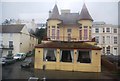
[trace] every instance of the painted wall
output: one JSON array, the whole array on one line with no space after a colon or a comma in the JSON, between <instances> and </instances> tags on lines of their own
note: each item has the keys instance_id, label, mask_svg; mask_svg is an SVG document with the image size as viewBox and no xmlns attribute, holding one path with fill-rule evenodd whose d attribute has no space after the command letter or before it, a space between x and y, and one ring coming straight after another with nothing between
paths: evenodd
<instances>
[{"instance_id":1,"label":"painted wall","mask_svg":"<svg viewBox=\"0 0 120 81\"><path fill-rule=\"evenodd\" d=\"M9 47L9 42L10 40L13 41L13 48L12 53L15 54L21 52L27 53L28 52L33 50L35 45L39 43L38 42L36 38L32 36L31 37L30 35L28 32L26 27L24 27L21 32L22 33L12 33L12 35L9 34L11 33L3 33L3 45ZM9 50L7 49L3 49L3 51L2 56L6 56L7 55ZM30 36L31 38L30 40ZM31 47L30 45L31 43Z\"/></svg>"},{"instance_id":2,"label":"painted wall","mask_svg":"<svg viewBox=\"0 0 120 81\"><path fill-rule=\"evenodd\" d=\"M68 37L67 39L68 35L67 29L71 29L73 31L69 34L71 34L71 38L73 38L70 40L79 41L79 26L68 26L70 25L62 26L58 26L57 24L61 23L61 21L57 20L49 20L47 23L47 37L49 37L49 29L50 31L50 38L52 35L52 26L55 26L55 36L57 36L57 26L60 28L60 40L63 41L68 41ZM84 40L84 26L88 26L87 30L88 28L88 39L86 40L91 40L91 37L89 37L89 34L91 34L91 32L89 32L91 26L92 28L92 21L88 20L81 20L77 22L80 24L82 24L82 37L83 39L81 40ZM56 38L55 40L57 40Z\"/></svg>"},{"instance_id":3,"label":"painted wall","mask_svg":"<svg viewBox=\"0 0 120 81\"><path fill-rule=\"evenodd\" d=\"M13 41L13 54L15 54L15 53L20 51L19 47L20 39L20 34L18 33L12 34L12 36L9 36L11 35L7 33L3 33L3 45L6 47L10 46L9 45L9 41ZM8 50L4 49L3 50L3 56L8 54Z\"/></svg>"},{"instance_id":4,"label":"painted wall","mask_svg":"<svg viewBox=\"0 0 120 81\"><path fill-rule=\"evenodd\" d=\"M106 47L107 48L109 45L110 47L110 53L115 54L113 55L118 55L119 53L118 54L119 49L119 45L118 44L114 44L114 37L117 37L118 38L118 42L119 44L119 39L118 34L119 36L118 32L119 34L119 28L117 26L113 25L108 25L110 24L106 25L108 24L102 25L99 24L99 25L94 24L96 25L93 24L92 31L92 37L94 37L98 36L99 38L99 43L96 45L102 48L105 47L105 53L107 53ZM97 28L99 28L99 33L96 33L95 30ZM106 32L106 28L110 28L110 32ZM103 43L103 35L105 38L105 43ZM114 33L114 29L117 29L117 33ZM110 38L108 41L107 36L110 36ZM103 27L105 31L103 33ZM117 48L117 50L113 49L116 48ZM102 54L104 55L103 52Z\"/></svg>"},{"instance_id":5,"label":"painted wall","mask_svg":"<svg viewBox=\"0 0 120 81\"><path fill-rule=\"evenodd\" d=\"M77 58L76 60L77 55L75 53L76 52L78 51L75 49L74 49L74 62L73 63L61 62L60 61L60 57L59 52L60 54L60 49L57 49L57 50L56 54L57 52L56 58L57 56L57 60L58 61L54 62L43 61L43 49L41 48L36 48L35 51L35 63L34 68L37 69L43 69L43 65L46 65L46 69L55 70L59 70L72 71L76 71L91 72L101 72L101 51L99 50L93 50L91 51L92 59L91 63L78 63L76 62Z\"/></svg>"}]
</instances>

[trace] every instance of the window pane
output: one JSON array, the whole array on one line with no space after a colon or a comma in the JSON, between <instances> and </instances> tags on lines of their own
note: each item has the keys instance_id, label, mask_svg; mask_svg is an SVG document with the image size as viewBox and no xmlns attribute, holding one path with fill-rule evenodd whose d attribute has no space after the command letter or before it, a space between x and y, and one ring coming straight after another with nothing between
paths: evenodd
<instances>
[{"instance_id":1,"label":"window pane","mask_svg":"<svg viewBox=\"0 0 120 81\"><path fill-rule=\"evenodd\" d=\"M56 50L54 49L44 49L43 60L46 61L56 61Z\"/></svg>"},{"instance_id":2,"label":"window pane","mask_svg":"<svg viewBox=\"0 0 120 81\"><path fill-rule=\"evenodd\" d=\"M103 32L104 34L105 30L103 27Z\"/></svg>"},{"instance_id":3,"label":"window pane","mask_svg":"<svg viewBox=\"0 0 120 81\"><path fill-rule=\"evenodd\" d=\"M103 36L103 45L105 42L105 36Z\"/></svg>"},{"instance_id":4,"label":"window pane","mask_svg":"<svg viewBox=\"0 0 120 81\"><path fill-rule=\"evenodd\" d=\"M79 37L81 41L82 39L82 30L79 30Z\"/></svg>"},{"instance_id":5,"label":"window pane","mask_svg":"<svg viewBox=\"0 0 120 81\"><path fill-rule=\"evenodd\" d=\"M99 28L95 28L95 33L99 33Z\"/></svg>"},{"instance_id":6,"label":"window pane","mask_svg":"<svg viewBox=\"0 0 120 81\"><path fill-rule=\"evenodd\" d=\"M114 37L114 44L117 44L117 37Z\"/></svg>"},{"instance_id":7,"label":"window pane","mask_svg":"<svg viewBox=\"0 0 120 81\"><path fill-rule=\"evenodd\" d=\"M61 55L60 53L61 61L62 62L73 62L73 58L74 54L72 50L61 50Z\"/></svg>"},{"instance_id":8,"label":"window pane","mask_svg":"<svg viewBox=\"0 0 120 81\"><path fill-rule=\"evenodd\" d=\"M55 39L55 29L52 29L52 39Z\"/></svg>"},{"instance_id":9,"label":"window pane","mask_svg":"<svg viewBox=\"0 0 120 81\"><path fill-rule=\"evenodd\" d=\"M99 43L99 36L96 36L95 39L96 42Z\"/></svg>"},{"instance_id":10,"label":"window pane","mask_svg":"<svg viewBox=\"0 0 120 81\"><path fill-rule=\"evenodd\" d=\"M72 30L71 29L67 29L67 32L71 32Z\"/></svg>"},{"instance_id":11,"label":"window pane","mask_svg":"<svg viewBox=\"0 0 120 81\"><path fill-rule=\"evenodd\" d=\"M88 32L87 28L85 29L84 30L84 40L87 40L88 36Z\"/></svg>"},{"instance_id":12,"label":"window pane","mask_svg":"<svg viewBox=\"0 0 120 81\"><path fill-rule=\"evenodd\" d=\"M107 44L110 44L110 36L107 36Z\"/></svg>"},{"instance_id":13,"label":"window pane","mask_svg":"<svg viewBox=\"0 0 120 81\"><path fill-rule=\"evenodd\" d=\"M117 33L117 29L114 29L114 33Z\"/></svg>"},{"instance_id":14,"label":"window pane","mask_svg":"<svg viewBox=\"0 0 120 81\"><path fill-rule=\"evenodd\" d=\"M110 32L110 28L106 28L106 32Z\"/></svg>"},{"instance_id":15,"label":"window pane","mask_svg":"<svg viewBox=\"0 0 120 81\"><path fill-rule=\"evenodd\" d=\"M9 47L13 47L13 41L9 41Z\"/></svg>"},{"instance_id":16,"label":"window pane","mask_svg":"<svg viewBox=\"0 0 120 81\"><path fill-rule=\"evenodd\" d=\"M58 28L57 33L57 39L59 39L60 31Z\"/></svg>"},{"instance_id":17,"label":"window pane","mask_svg":"<svg viewBox=\"0 0 120 81\"><path fill-rule=\"evenodd\" d=\"M102 51L103 49L103 54L105 54L105 47L103 47L103 48Z\"/></svg>"},{"instance_id":18,"label":"window pane","mask_svg":"<svg viewBox=\"0 0 120 81\"><path fill-rule=\"evenodd\" d=\"M106 49L108 55L109 53L110 55L110 47L109 45Z\"/></svg>"},{"instance_id":19,"label":"window pane","mask_svg":"<svg viewBox=\"0 0 120 81\"><path fill-rule=\"evenodd\" d=\"M91 60L90 51L78 51L78 55L77 62L84 63L91 63Z\"/></svg>"}]
</instances>

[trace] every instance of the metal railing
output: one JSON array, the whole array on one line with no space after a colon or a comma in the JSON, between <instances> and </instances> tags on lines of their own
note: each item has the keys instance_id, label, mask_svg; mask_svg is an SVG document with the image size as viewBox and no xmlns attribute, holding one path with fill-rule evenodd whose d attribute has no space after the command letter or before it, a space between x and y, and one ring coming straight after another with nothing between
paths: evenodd
<instances>
[{"instance_id":1,"label":"metal railing","mask_svg":"<svg viewBox=\"0 0 120 81\"><path fill-rule=\"evenodd\" d=\"M93 39L90 37L91 38L87 37L78 37L74 36L68 37L70 36L58 36L60 37L56 36L50 36L45 39L47 40L60 41L91 41Z\"/></svg>"},{"instance_id":2,"label":"metal railing","mask_svg":"<svg viewBox=\"0 0 120 81\"><path fill-rule=\"evenodd\" d=\"M3 49L13 49L14 47L14 45L2 45L1 43L0 47Z\"/></svg>"}]
</instances>

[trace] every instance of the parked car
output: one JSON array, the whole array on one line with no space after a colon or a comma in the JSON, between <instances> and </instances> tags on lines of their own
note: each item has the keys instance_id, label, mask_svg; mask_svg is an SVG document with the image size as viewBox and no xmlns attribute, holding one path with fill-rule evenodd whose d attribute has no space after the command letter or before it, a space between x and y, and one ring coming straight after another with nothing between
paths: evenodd
<instances>
[{"instance_id":1,"label":"parked car","mask_svg":"<svg viewBox=\"0 0 120 81\"><path fill-rule=\"evenodd\" d=\"M39 78L35 77L31 77L27 80L30 81L39 81Z\"/></svg>"},{"instance_id":2,"label":"parked car","mask_svg":"<svg viewBox=\"0 0 120 81\"><path fill-rule=\"evenodd\" d=\"M25 59L21 65L21 68L30 68L32 65L32 59L30 57L29 59Z\"/></svg>"},{"instance_id":3,"label":"parked car","mask_svg":"<svg viewBox=\"0 0 120 81\"><path fill-rule=\"evenodd\" d=\"M26 56L27 57L29 57L33 55L33 53L31 51L27 53Z\"/></svg>"},{"instance_id":4,"label":"parked car","mask_svg":"<svg viewBox=\"0 0 120 81\"><path fill-rule=\"evenodd\" d=\"M13 57L3 57L1 58L2 62L2 65L12 64L16 62L15 58L14 60Z\"/></svg>"},{"instance_id":5,"label":"parked car","mask_svg":"<svg viewBox=\"0 0 120 81\"><path fill-rule=\"evenodd\" d=\"M26 58L26 54L24 53L17 53L16 56L15 54L13 58L17 60L24 60Z\"/></svg>"},{"instance_id":6,"label":"parked car","mask_svg":"<svg viewBox=\"0 0 120 81\"><path fill-rule=\"evenodd\" d=\"M2 57L0 59L0 64L5 65L5 59L6 58Z\"/></svg>"}]
</instances>

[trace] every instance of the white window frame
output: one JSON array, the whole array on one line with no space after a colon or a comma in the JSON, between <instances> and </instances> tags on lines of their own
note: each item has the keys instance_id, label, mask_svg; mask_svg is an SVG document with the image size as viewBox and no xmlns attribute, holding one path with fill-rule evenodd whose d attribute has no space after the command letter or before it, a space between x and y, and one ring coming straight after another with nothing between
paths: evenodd
<instances>
[{"instance_id":1,"label":"white window frame","mask_svg":"<svg viewBox=\"0 0 120 81\"><path fill-rule=\"evenodd\" d=\"M114 38L114 44L118 44L118 37L116 35Z\"/></svg>"},{"instance_id":2,"label":"white window frame","mask_svg":"<svg viewBox=\"0 0 120 81\"><path fill-rule=\"evenodd\" d=\"M95 33L99 33L99 28L95 28Z\"/></svg>"}]
</instances>

